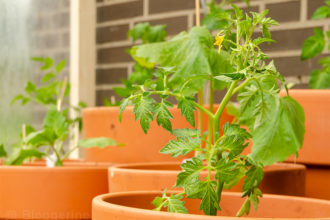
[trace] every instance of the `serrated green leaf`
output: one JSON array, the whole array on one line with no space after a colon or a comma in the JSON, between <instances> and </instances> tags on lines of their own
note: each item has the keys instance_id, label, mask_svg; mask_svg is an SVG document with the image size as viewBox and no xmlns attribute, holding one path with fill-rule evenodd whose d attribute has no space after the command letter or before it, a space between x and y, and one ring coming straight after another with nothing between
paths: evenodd
<instances>
[{"instance_id":1,"label":"serrated green leaf","mask_svg":"<svg viewBox=\"0 0 330 220\"><path fill-rule=\"evenodd\" d=\"M149 129L150 120L151 122L153 119L152 115L154 110L154 105L153 107L154 101L151 97L150 97L146 95L142 95L135 99L133 103L135 104L133 111L133 112L135 115L135 120L140 120L140 124L145 134L146 133L147 133Z\"/></svg>"},{"instance_id":2,"label":"serrated green leaf","mask_svg":"<svg viewBox=\"0 0 330 220\"><path fill-rule=\"evenodd\" d=\"M7 153L5 149L3 144L0 144L0 158L4 158L7 157Z\"/></svg>"},{"instance_id":3,"label":"serrated green leaf","mask_svg":"<svg viewBox=\"0 0 330 220\"><path fill-rule=\"evenodd\" d=\"M116 141L110 138L104 137L99 137L97 138L90 138L79 140L78 145L79 147L88 148L96 147L100 148L104 148L108 146L116 146L119 144Z\"/></svg>"},{"instance_id":4,"label":"serrated green leaf","mask_svg":"<svg viewBox=\"0 0 330 220\"><path fill-rule=\"evenodd\" d=\"M155 109L153 113L156 118L157 124L161 126L165 129L170 132L172 131L172 125L170 119L174 118L173 117L168 109L169 108L173 106L172 104L162 99L162 101L161 102L156 104L155 107Z\"/></svg>"},{"instance_id":5,"label":"serrated green leaf","mask_svg":"<svg viewBox=\"0 0 330 220\"><path fill-rule=\"evenodd\" d=\"M155 197L155 198L152 202L152 204L156 207L152 210L159 211L161 211L161 209L163 206L163 202L164 202L166 198L160 197Z\"/></svg>"},{"instance_id":6,"label":"serrated green leaf","mask_svg":"<svg viewBox=\"0 0 330 220\"><path fill-rule=\"evenodd\" d=\"M246 130L242 128L237 124L232 124L226 123L223 127L224 136L224 140L223 141L219 143L221 147L225 149L223 150L229 150L229 155L230 157L234 157L241 153L247 145L245 141L252 137Z\"/></svg>"},{"instance_id":7,"label":"serrated green leaf","mask_svg":"<svg viewBox=\"0 0 330 220\"><path fill-rule=\"evenodd\" d=\"M253 144L251 156L257 161L258 161L265 165L269 165L284 160L294 153L295 155L302 146L305 132L305 120L303 108L295 100L288 96L281 98L276 98L278 103L271 108L271 113L272 117L254 130L253 127L249 127L251 130Z\"/></svg>"},{"instance_id":8,"label":"serrated green leaf","mask_svg":"<svg viewBox=\"0 0 330 220\"><path fill-rule=\"evenodd\" d=\"M183 171L179 173L177 178L176 185L178 187L183 187L187 185L189 185L198 181L199 179L199 175L201 171L204 167L201 160L198 158L194 157L193 159L187 160L182 164L181 165L181 169L182 167Z\"/></svg>"},{"instance_id":9,"label":"serrated green leaf","mask_svg":"<svg viewBox=\"0 0 330 220\"><path fill-rule=\"evenodd\" d=\"M271 39L271 34L269 30L269 25L267 24L262 24L261 28L263 37L267 39L267 38L270 39Z\"/></svg>"},{"instance_id":10,"label":"serrated green leaf","mask_svg":"<svg viewBox=\"0 0 330 220\"><path fill-rule=\"evenodd\" d=\"M188 210L184 207L185 202L180 200L184 197L181 195L179 195L171 194L169 198L168 196L167 203L163 206L166 207L167 207L168 212L177 213L188 213Z\"/></svg>"},{"instance_id":11,"label":"serrated green leaf","mask_svg":"<svg viewBox=\"0 0 330 220\"><path fill-rule=\"evenodd\" d=\"M244 196L248 195L254 191L254 189L258 187L261 182L264 176L264 172L262 168L257 166L252 166L246 173L246 177L243 184L243 190L242 188L243 196Z\"/></svg>"},{"instance_id":12,"label":"serrated green leaf","mask_svg":"<svg viewBox=\"0 0 330 220\"><path fill-rule=\"evenodd\" d=\"M219 205L218 197L214 189L214 188L216 184L214 181L206 181L202 199L200 206L200 210L204 210L202 211L207 215L215 215L217 211L217 210L221 210L220 206Z\"/></svg>"},{"instance_id":13,"label":"serrated green leaf","mask_svg":"<svg viewBox=\"0 0 330 220\"><path fill-rule=\"evenodd\" d=\"M195 126L195 117L194 112L196 109L193 103L194 102L185 98L183 98L178 100L178 107L181 111L181 115L185 117L188 122L193 126Z\"/></svg>"},{"instance_id":14,"label":"serrated green leaf","mask_svg":"<svg viewBox=\"0 0 330 220\"><path fill-rule=\"evenodd\" d=\"M168 144L160 150L160 153L167 154L172 154L172 157L177 157L181 155L185 155L194 150L196 150L200 148L201 141L199 137L194 138L190 137L177 137L177 140L170 140Z\"/></svg>"},{"instance_id":15,"label":"serrated green leaf","mask_svg":"<svg viewBox=\"0 0 330 220\"><path fill-rule=\"evenodd\" d=\"M314 28L314 35L308 38L304 41L302 49L301 58L303 60L309 59L316 56L322 52L325 46L325 40L324 35L322 30L318 28Z\"/></svg>"},{"instance_id":16,"label":"serrated green leaf","mask_svg":"<svg viewBox=\"0 0 330 220\"><path fill-rule=\"evenodd\" d=\"M238 175L240 171L239 169L236 169L236 165L234 162L230 161L226 161L225 159L220 159L222 160L218 160L216 164L216 178L223 183L228 183L232 181Z\"/></svg>"},{"instance_id":17,"label":"serrated green leaf","mask_svg":"<svg viewBox=\"0 0 330 220\"><path fill-rule=\"evenodd\" d=\"M262 197L262 192L257 188L255 188L253 192L249 197L251 201L255 211L257 211L258 206L259 202L259 197Z\"/></svg>"}]
</instances>

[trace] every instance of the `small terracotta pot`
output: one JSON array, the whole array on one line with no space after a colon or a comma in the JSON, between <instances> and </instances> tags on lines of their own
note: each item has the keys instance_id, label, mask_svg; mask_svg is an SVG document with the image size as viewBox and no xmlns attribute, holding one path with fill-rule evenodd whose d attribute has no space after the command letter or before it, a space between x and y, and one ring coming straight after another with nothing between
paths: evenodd
<instances>
[{"instance_id":1,"label":"small terracotta pot","mask_svg":"<svg viewBox=\"0 0 330 220\"><path fill-rule=\"evenodd\" d=\"M94 197L108 192L107 169L111 164L86 162L64 162L64 167L55 167L51 168L45 167L45 162L38 162L21 166L0 166L0 219L48 219L91 219L91 202Z\"/></svg>"},{"instance_id":2,"label":"small terracotta pot","mask_svg":"<svg viewBox=\"0 0 330 220\"><path fill-rule=\"evenodd\" d=\"M159 191L157 190L171 189L175 184L178 173L181 172L180 163L178 162L174 162L170 163L145 163L137 164L117 165L109 168L109 192L137 191L150 190ZM260 187L263 193L280 194L302 196L304 195L305 187L305 166L296 164L284 163L278 163L264 168L265 173L263 181L261 183ZM243 183L241 180L237 185L230 189L230 191L241 192ZM201 177L207 177L207 171L201 173Z\"/></svg>"},{"instance_id":3,"label":"small terracotta pot","mask_svg":"<svg viewBox=\"0 0 330 220\"><path fill-rule=\"evenodd\" d=\"M83 111L83 120L84 136L87 138L104 136L112 138L121 143L125 143L125 147L108 147L104 149L95 148L87 149L85 151L85 159L88 161L92 161L118 163L132 163L149 162L180 161L185 158L190 158L192 154L187 155L183 157L173 158L169 155L160 154L159 150L165 146L170 140L175 138L173 135L158 125L155 120L150 123L150 129L146 135L142 130L139 121L135 121L132 106L128 106L122 116L122 122L119 121L119 107L106 107L88 108ZM181 110L174 107L169 109L173 117L172 121L173 129L186 128L193 128L181 114ZM225 111L221 119L221 126L228 121L232 120L231 116L227 115ZM207 129L207 117L204 115L203 129ZM196 126L198 126L198 121L197 112L195 110Z\"/></svg>"},{"instance_id":4,"label":"small terracotta pot","mask_svg":"<svg viewBox=\"0 0 330 220\"><path fill-rule=\"evenodd\" d=\"M186 207L191 214L182 214L154 211L150 210L154 208L151 203L156 196L160 196L161 192L151 192L144 191L140 192L130 192L112 193L96 197L93 201L93 220L108 220L112 219L121 220L153 220L157 219L168 220L199 220L234 219L266 219L270 218L277 219L297 219L306 218L310 219L317 218L330 218L330 201L297 197L273 195L264 194L260 201L257 212L251 209L248 218L243 217L237 218L234 217L244 201L241 197L241 193L224 192L222 196L221 205L222 210L220 213L221 216L206 216L199 210L200 200L196 199L185 199Z\"/></svg>"}]
</instances>

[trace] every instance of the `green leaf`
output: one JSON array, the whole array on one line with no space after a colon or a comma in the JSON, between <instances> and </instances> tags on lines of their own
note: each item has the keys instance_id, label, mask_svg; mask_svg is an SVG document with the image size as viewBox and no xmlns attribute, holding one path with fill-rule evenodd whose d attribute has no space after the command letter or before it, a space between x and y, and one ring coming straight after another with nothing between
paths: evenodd
<instances>
[{"instance_id":1,"label":"green leaf","mask_svg":"<svg viewBox=\"0 0 330 220\"><path fill-rule=\"evenodd\" d=\"M177 157L181 155L185 155L194 150L196 150L200 148L201 141L199 137L194 138L190 137L177 137L177 140L170 140L168 144L160 150L160 153L167 154L172 154L172 157Z\"/></svg>"},{"instance_id":2,"label":"green leaf","mask_svg":"<svg viewBox=\"0 0 330 220\"><path fill-rule=\"evenodd\" d=\"M26 97L25 96L20 94L20 95L15 96L12 100L10 104L13 105L15 102L20 101L21 101L22 105L24 105L30 101L30 98Z\"/></svg>"},{"instance_id":3,"label":"green leaf","mask_svg":"<svg viewBox=\"0 0 330 220\"><path fill-rule=\"evenodd\" d=\"M225 148L222 150L229 150L229 157L234 157L240 154L244 149L248 145L244 142L252 137L245 129L239 127L241 126L237 124L230 124L227 122L223 127L224 139L221 143L220 141L220 147Z\"/></svg>"},{"instance_id":4,"label":"green leaf","mask_svg":"<svg viewBox=\"0 0 330 220\"><path fill-rule=\"evenodd\" d=\"M186 203L180 200L184 197L183 196L178 194L179 195L171 194L169 198L168 196L167 203L165 203L164 207L167 207L168 212L175 213L188 213L188 210L187 210L184 205Z\"/></svg>"},{"instance_id":5,"label":"green leaf","mask_svg":"<svg viewBox=\"0 0 330 220\"><path fill-rule=\"evenodd\" d=\"M259 197L262 197L263 194L262 193L258 188L255 188L253 192L249 197L251 201L255 211L257 211L258 206L259 202Z\"/></svg>"},{"instance_id":6,"label":"green leaf","mask_svg":"<svg viewBox=\"0 0 330 220\"><path fill-rule=\"evenodd\" d=\"M68 134L69 130L69 126L66 117L54 107L51 107L48 111L44 119L43 125L44 129L48 131L52 131L56 136L56 140L57 139L65 140Z\"/></svg>"},{"instance_id":7,"label":"green leaf","mask_svg":"<svg viewBox=\"0 0 330 220\"><path fill-rule=\"evenodd\" d=\"M128 104L129 100L130 99L123 99L121 102L120 106L120 110L119 117L120 123L122 120L122 114L126 108Z\"/></svg>"},{"instance_id":8,"label":"green leaf","mask_svg":"<svg viewBox=\"0 0 330 220\"><path fill-rule=\"evenodd\" d=\"M249 215L250 209L250 200L251 199L247 198L240 209L237 213L236 216L239 217L243 216L244 214Z\"/></svg>"},{"instance_id":9,"label":"green leaf","mask_svg":"<svg viewBox=\"0 0 330 220\"><path fill-rule=\"evenodd\" d=\"M4 163L6 165L22 165L25 160L31 158L37 158L41 159L45 154L44 153L39 151L35 149L24 149L20 148L20 149L12 154Z\"/></svg>"},{"instance_id":10,"label":"green leaf","mask_svg":"<svg viewBox=\"0 0 330 220\"><path fill-rule=\"evenodd\" d=\"M149 26L151 25L147 22L143 23L140 23L136 24L133 28L129 30L128 35L128 36L132 38L134 42L139 39L141 39L142 40L144 44L148 42L152 43L153 42L160 42L165 40L167 34L165 30L166 26L164 25L163 25Z\"/></svg>"},{"instance_id":11,"label":"green leaf","mask_svg":"<svg viewBox=\"0 0 330 220\"><path fill-rule=\"evenodd\" d=\"M225 73L214 77L215 79L227 82L230 82L236 80L241 80L245 78L245 74L243 73Z\"/></svg>"},{"instance_id":12,"label":"green leaf","mask_svg":"<svg viewBox=\"0 0 330 220\"><path fill-rule=\"evenodd\" d=\"M63 70L66 64L66 60L63 60L59 62L56 66L56 71L57 73Z\"/></svg>"},{"instance_id":13,"label":"green leaf","mask_svg":"<svg viewBox=\"0 0 330 220\"><path fill-rule=\"evenodd\" d=\"M235 179L238 174L239 174L240 170L238 169L236 169L236 163L232 161L227 161L224 159L220 159L222 160L218 160L216 164L216 178L223 183L228 183Z\"/></svg>"},{"instance_id":14,"label":"green leaf","mask_svg":"<svg viewBox=\"0 0 330 220\"><path fill-rule=\"evenodd\" d=\"M201 160L198 158L194 157L193 159L187 160L182 164L181 165L181 169L182 167L183 171L179 173L177 178L176 185L178 187L184 187L184 186L192 184L199 181L199 175L201 171L204 167Z\"/></svg>"},{"instance_id":15,"label":"green leaf","mask_svg":"<svg viewBox=\"0 0 330 220\"><path fill-rule=\"evenodd\" d=\"M169 78L169 86L173 87L174 89L179 88L190 78L205 75L212 75L213 71L211 63L215 62L210 58L215 59L214 57L209 55L214 51L213 37L205 27L195 27L191 29L189 34L183 32L167 42L155 43L133 47L132 52L133 58L141 65L147 67L154 67L155 63L165 67L176 67L176 72ZM191 95L196 93L201 89L205 82L205 80L194 80L185 88L184 93L187 95Z\"/></svg>"},{"instance_id":16,"label":"green leaf","mask_svg":"<svg viewBox=\"0 0 330 220\"><path fill-rule=\"evenodd\" d=\"M198 137L200 134L200 130L198 129L191 129L186 128L182 129L177 129L173 130L173 134L177 137Z\"/></svg>"},{"instance_id":17,"label":"green leaf","mask_svg":"<svg viewBox=\"0 0 330 220\"><path fill-rule=\"evenodd\" d=\"M214 188L216 184L214 181L206 181L204 188L204 193L200 206L200 210L204 210L202 211L207 215L215 215L217 210L221 210L219 204L218 197L214 189Z\"/></svg>"},{"instance_id":18,"label":"green leaf","mask_svg":"<svg viewBox=\"0 0 330 220\"><path fill-rule=\"evenodd\" d=\"M32 59L33 61L42 62L44 64L41 68L41 70L45 70L48 69L52 67L54 62L52 61L54 60L49 57L44 58L42 57L33 57Z\"/></svg>"},{"instance_id":19,"label":"green leaf","mask_svg":"<svg viewBox=\"0 0 330 220\"><path fill-rule=\"evenodd\" d=\"M254 190L256 188L260 185L261 181L262 180L264 176L264 172L262 168L257 166L253 166L246 172L246 176L247 176L244 181L243 186L242 193L243 191L243 196L250 195Z\"/></svg>"},{"instance_id":20,"label":"green leaf","mask_svg":"<svg viewBox=\"0 0 330 220\"><path fill-rule=\"evenodd\" d=\"M313 13L312 18L313 19L320 19L329 18L330 16L330 6L322 6L319 8Z\"/></svg>"},{"instance_id":21,"label":"green leaf","mask_svg":"<svg viewBox=\"0 0 330 220\"><path fill-rule=\"evenodd\" d=\"M25 87L25 92L30 95L32 94L30 93L36 92L37 88L35 84L30 81L28 81Z\"/></svg>"},{"instance_id":22,"label":"green leaf","mask_svg":"<svg viewBox=\"0 0 330 220\"><path fill-rule=\"evenodd\" d=\"M305 117L303 108L295 100L288 96L282 98L278 98L278 103L271 108L271 116L270 120L266 121L255 130L250 127L251 131L253 144L251 156L257 161L258 161L265 165L269 165L279 161L283 161L291 155L296 153L302 147L305 131Z\"/></svg>"},{"instance_id":23,"label":"green leaf","mask_svg":"<svg viewBox=\"0 0 330 220\"><path fill-rule=\"evenodd\" d=\"M1 144L0 147L0 158L4 158L7 157L7 153L5 149L3 144Z\"/></svg>"},{"instance_id":24,"label":"green leaf","mask_svg":"<svg viewBox=\"0 0 330 220\"><path fill-rule=\"evenodd\" d=\"M261 38L259 37L253 40L253 44L257 45L261 45L260 44L265 42L270 43L276 42L275 41L269 38Z\"/></svg>"},{"instance_id":25,"label":"green leaf","mask_svg":"<svg viewBox=\"0 0 330 220\"><path fill-rule=\"evenodd\" d=\"M181 115L185 117L188 122L193 126L195 126L195 119L194 112L196 109L194 105L193 101L190 100L186 98L183 98L178 100L178 107L181 111Z\"/></svg>"},{"instance_id":26,"label":"green leaf","mask_svg":"<svg viewBox=\"0 0 330 220\"><path fill-rule=\"evenodd\" d=\"M313 70L310 74L309 85L311 89L326 89L330 88L330 71L327 72L319 70Z\"/></svg>"},{"instance_id":27,"label":"green leaf","mask_svg":"<svg viewBox=\"0 0 330 220\"><path fill-rule=\"evenodd\" d=\"M140 124L145 134L149 129L150 120L151 122L153 119L152 114L154 110L154 105L153 107L154 101L151 97L150 97L146 95L141 95L143 96L140 96L134 100L134 107L133 112L135 115L135 120L140 120Z\"/></svg>"},{"instance_id":28,"label":"green leaf","mask_svg":"<svg viewBox=\"0 0 330 220\"><path fill-rule=\"evenodd\" d=\"M56 77L56 74L52 73L48 73L46 74L42 77L41 82L46 82Z\"/></svg>"},{"instance_id":29,"label":"green leaf","mask_svg":"<svg viewBox=\"0 0 330 220\"><path fill-rule=\"evenodd\" d=\"M325 46L325 42L324 35L322 30L318 28L314 28L314 35L308 38L307 39L303 44L301 58L303 60L309 59L316 56L322 52Z\"/></svg>"},{"instance_id":30,"label":"green leaf","mask_svg":"<svg viewBox=\"0 0 330 220\"><path fill-rule=\"evenodd\" d=\"M161 102L156 104L155 109L153 113L156 118L157 124L161 126L165 129L170 132L172 131L172 125L170 119L172 119L173 118L169 110L167 109L173 106L172 104L163 99L162 100Z\"/></svg>"},{"instance_id":31,"label":"green leaf","mask_svg":"<svg viewBox=\"0 0 330 220\"><path fill-rule=\"evenodd\" d=\"M36 131L34 132L30 132L23 141L24 141L25 144L30 145L36 148L38 147L45 146L53 146L53 145L57 138L53 130L47 129L46 130Z\"/></svg>"},{"instance_id":32,"label":"green leaf","mask_svg":"<svg viewBox=\"0 0 330 220\"><path fill-rule=\"evenodd\" d=\"M116 146L119 144L114 140L109 138L103 137L99 137L97 138L90 138L79 140L78 145L79 147L88 148L96 147L100 148L104 148L108 146Z\"/></svg>"}]
</instances>

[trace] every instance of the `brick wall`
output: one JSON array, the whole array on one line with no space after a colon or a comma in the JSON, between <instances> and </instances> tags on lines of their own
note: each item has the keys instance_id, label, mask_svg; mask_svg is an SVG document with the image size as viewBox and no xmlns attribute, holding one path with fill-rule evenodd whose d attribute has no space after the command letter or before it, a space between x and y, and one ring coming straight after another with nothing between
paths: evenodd
<instances>
[{"instance_id":1,"label":"brick wall","mask_svg":"<svg viewBox=\"0 0 330 220\"><path fill-rule=\"evenodd\" d=\"M168 33L171 36L188 29L194 25L194 4L195 0L97 0L97 22L96 37L97 51L96 84L96 105L103 105L104 96L108 98L112 96L119 99L111 89L115 86L120 86L120 79L126 77L131 73L133 63L131 58L124 50L132 46L132 42L127 39L127 32L135 24L139 22L147 21L153 24L166 24ZM308 75L313 68L318 68L317 62L318 58L302 62L300 60L300 50L303 42L308 36L312 35L314 27L320 27L325 31L330 29L330 20L309 20L315 10L324 3L324 0L251 0L251 6L250 10L259 12L265 9L270 9L269 16L280 22L281 26L272 28L272 36L278 42L275 44L265 45L263 49L273 58L278 68L288 81L296 84L295 88L308 88ZM243 3L238 6L245 7Z\"/></svg>"}]
</instances>

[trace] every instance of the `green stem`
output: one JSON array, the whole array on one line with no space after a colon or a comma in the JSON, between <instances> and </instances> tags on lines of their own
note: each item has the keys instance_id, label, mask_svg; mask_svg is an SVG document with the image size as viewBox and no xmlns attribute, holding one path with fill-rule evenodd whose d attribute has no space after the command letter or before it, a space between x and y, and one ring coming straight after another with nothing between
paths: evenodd
<instances>
[{"instance_id":1,"label":"green stem","mask_svg":"<svg viewBox=\"0 0 330 220\"><path fill-rule=\"evenodd\" d=\"M214 131L215 139L218 139L219 137L219 131L220 123L220 119L225 107L234 93L233 92L239 80L236 80L231 83L230 87L227 92L215 114L214 123Z\"/></svg>"}]
</instances>

